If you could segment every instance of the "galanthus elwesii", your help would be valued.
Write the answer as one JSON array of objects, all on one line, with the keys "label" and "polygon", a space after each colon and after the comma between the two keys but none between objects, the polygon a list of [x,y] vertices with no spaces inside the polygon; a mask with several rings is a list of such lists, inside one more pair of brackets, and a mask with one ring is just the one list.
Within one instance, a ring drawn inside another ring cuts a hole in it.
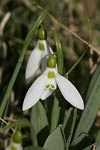
[{"label": "galanthus elwesii", "polygon": [[47,63],[47,67],[41,76],[36,79],[36,80],[29,89],[25,97],[23,104],[23,110],[26,110],[30,108],[37,103],[40,99],[43,100],[44,100],[50,96],[57,87],[58,86],[64,98],[71,104],[75,107],[82,110],[84,109],[84,105],[83,100],[81,96],[75,86],[67,79],[59,74],[57,70],[56,63],[56,58],[55,54],[52,54],[49,58]]},{"label": "galanthus elwesii", "polygon": [[37,37],[38,37],[38,41],[36,46],[33,50],[29,58],[26,69],[25,78],[27,82],[30,82],[33,78],[40,66],[40,62],[41,63],[42,69],[42,71],[44,71],[47,65],[47,61],[50,55],[54,53],[53,52],[52,50],[48,44],[47,39],[47,35],[45,29],[44,30],[43,26],[40,26],[38,30]]}]

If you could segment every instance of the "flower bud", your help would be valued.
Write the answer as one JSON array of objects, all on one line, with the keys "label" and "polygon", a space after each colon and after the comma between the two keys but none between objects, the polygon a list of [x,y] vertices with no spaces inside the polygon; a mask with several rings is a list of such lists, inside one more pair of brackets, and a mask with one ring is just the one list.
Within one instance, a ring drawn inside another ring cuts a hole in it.
[{"label": "flower bud", "polygon": [[41,25],[38,30],[37,36],[39,40],[46,40],[47,38],[47,33],[45,29],[44,29],[42,25]]},{"label": "flower bud", "polygon": [[13,136],[12,138],[13,142],[17,143],[21,143],[22,141],[22,135],[20,131],[16,131]]},{"label": "flower bud", "polygon": [[49,57],[47,64],[48,67],[51,68],[56,68],[56,56],[57,55],[53,54]]}]

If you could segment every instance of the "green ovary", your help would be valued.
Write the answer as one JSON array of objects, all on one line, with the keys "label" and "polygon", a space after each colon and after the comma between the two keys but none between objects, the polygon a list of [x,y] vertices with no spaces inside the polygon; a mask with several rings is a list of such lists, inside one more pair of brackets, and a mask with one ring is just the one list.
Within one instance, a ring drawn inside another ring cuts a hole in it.
[{"label": "green ovary", "polygon": [[49,58],[47,62],[47,66],[50,68],[56,68],[56,55],[54,54],[52,54]]},{"label": "green ovary", "polygon": [[46,40],[47,38],[47,33],[43,26],[41,25],[38,30],[38,31],[37,35],[39,40]]}]

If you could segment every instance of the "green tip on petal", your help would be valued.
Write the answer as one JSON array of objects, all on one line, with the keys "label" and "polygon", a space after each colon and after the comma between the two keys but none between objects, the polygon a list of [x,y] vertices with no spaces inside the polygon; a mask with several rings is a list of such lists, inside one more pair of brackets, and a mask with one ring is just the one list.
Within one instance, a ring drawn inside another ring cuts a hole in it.
[{"label": "green tip on petal", "polygon": [[56,68],[56,55],[54,54],[50,56],[48,60],[47,65],[49,68]]},{"label": "green tip on petal", "polygon": [[47,33],[43,26],[41,25],[38,29],[38,31],[37,36],[39,40],[46,40],[47,38]]},{"label": "green tip on petal", "polygon": [[12,141],[13,139],[13,142],[17,143],[21,143],[22,141],[22,135],[20,131],[16,131],[13,136]]}]

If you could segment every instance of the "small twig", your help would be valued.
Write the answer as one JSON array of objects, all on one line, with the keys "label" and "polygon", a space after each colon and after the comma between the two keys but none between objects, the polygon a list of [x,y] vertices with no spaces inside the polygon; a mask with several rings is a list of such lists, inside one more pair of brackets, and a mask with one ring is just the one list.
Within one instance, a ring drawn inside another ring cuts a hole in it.
[{"label": "small twig", "polygon": [[96,69],[100,61],[100,57],[99,57],[96,62],[92,67],[90,71],[90,74],[94,74],[93,73]]},{"label": "small twig", "polygon": [[74,71],[74,69],[82,59],[86,53],[87,51],[86,49],[81,56],[76,62],[69,70],[66,74],[67,77],[72,71],[73,69]]},{"label": "small twig", "polygon": [[94,51],[98,54],[100,55],[100,51],[98,50],[93,46],[82,38],[74,32],[65,26],[57,20],[52,16],[50,14],[50,16],[54,22],[58,24],[64,29],[70,33],[75,37],[85,44],[92,49],[94,50],[92,51]]},{"label": "small twig", "polygon": [[91,150],[96,150],[96,146],[94,144],[92,148],[94,148]]},{"label": "small twig", "polygon": [[[5,119],[0,118],[1,121],[7,125],[10,124],[4,120]],[[16,131],[12,128],[9,128],[14,132]]]},{"label": "small twig", "polygon": [[[57,24],[58,24],[65,30],[71,34],[85,44],[92,49],[94,50],[92,51],[94,51],[98,54],[100,55],[100,50],[98,50],[92,45],[78,35],[67,27],[60,22],[53,16],[49,13],[50,18]],[[30,8],[30,9],[33,13],[33,5],[32,7],[31,2],[28,1],[30,0],[25,0],[25,3],[24,0],[21,1],[24,2],[25,5],[29,8]],[[42,10],[45,8],[42,8],[39,4],[37,7]],[[29,3],[30,3],[30,4],[29,5]]]},{"label": "small twig", "polygon": [[93,57],[93,51],[94,50],[90,49],[90,57],[89,61],[90,69],[92,68],[93,64],[92,55]]},{"label": "small twig", "polygon": [[[76,62],[69,70],[66,74],[67,77],[78,64],[83,58],[87,51],[88,47],[87,48],[83,53],[81,56]],[[90,38],[88,43],[90,43],[91,39],[91,30],[88,31],[90,31]],[[90,30],[90,22],[89,24],[89,28]],[[89,20],[88,19],[88,21],[89,21]]]},{"label": "small twig", "polygon": [[0,36],[2,36],[4,28],[11,15],[11,13],[9,12],[7,12],[2,20],[0,24]]}]

